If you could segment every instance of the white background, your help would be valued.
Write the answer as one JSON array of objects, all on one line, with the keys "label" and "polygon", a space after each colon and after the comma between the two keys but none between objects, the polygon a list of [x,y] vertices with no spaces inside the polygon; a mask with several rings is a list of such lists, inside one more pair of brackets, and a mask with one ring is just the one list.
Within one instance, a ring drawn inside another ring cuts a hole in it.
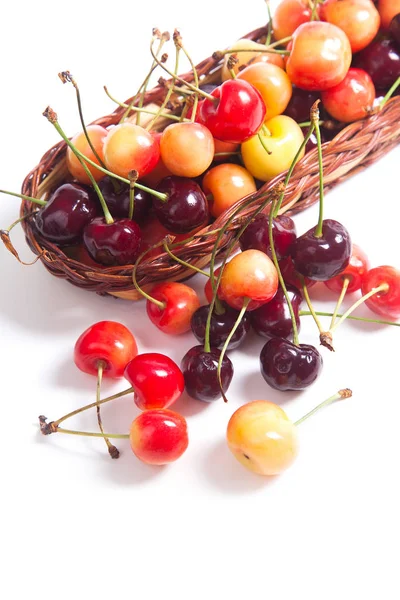
[{"label": "white background", "polygon": [[[297,598],[319,599],[399,598],[398,580],[400,415],[398,329],[348,323],[336,332],[336,354],[322,350],[326,366],[318,382],[304,393],[282,395],[267,388],[258,371],[258,354],[264,342],[252,338],[231,355],[236,371],[227,406],[220,402],[208,406],[184,398],[176,407],[189,419],[190,447],[180,461],[167,468],[152,468],[138,462],[125,442],[118,444],[123,454],[117,462],[110,459],[101,440],[88,441],[61,435],[44,438],[38,434],[37,417],[41,413],[52,419],[94,399],[95,379],[76,370],[71,355],[75,340],[87,326],[101,319],[119,320],[133,330],[141,350],[165,351],[177,362],[194,342],[190,334],[176,339],[162,335],[143,317],[144,303],[133,304],[84,292],[50,275],[39,262],[30,268],[19,265],[5,249],[0,249],[0,333],[2,425],[1,543],[4,550],[0,588],[3,598],[42,597],[115,599],[119,597],[197,599],[269,597],[277,600]],[[263,0],[249,0],[245,3],[209,0],[193,4],[183,0],[103,3],[71,1],[60,6],[39,0],[31,3],[9,3],[1,9],[0,188],[18,191],[24,176],[59,138],[40,113],[50,103],[69,136],[80,130],[73,89],[60,83],[56,73],[69,68],[80,84],[87,123],[114,109],[101,87],[105,84],[121,101],[134,93],[150,63],[148,47],[153,25],[163,30],[179,27],[195,63],[267,21]],[[294,466],[283,476],[269,480],[247,473],[229,454],[224,439],[228,418],[242,403],[259,398],[278,401],[294,420],[342,387],[352,387],[354,399],[334,405],[300,427],[301,452]],[[327,197],[326,216],[340,220],[348,227],[354,240],[368,252],[373,265],[390,264],[400,267],[398,223],[400,218],[398,175],[400,147],[375,166],[341,186]],[[130,397],[103,408],[103,418],[109,431],[126,431],[137,412]],[[6,227],[18,216],[18,199],[0,197],[0,227]],[[316,223],[316,206],[295,218],[300,233]],[[303,342],[317,343],[316,330],[307,316],[300,335]],[[318,306],[333,307],[334,297],[320,288],[313,294]],[[14,230],[13,239],[25,260],[31,258],[20,231]],[[70,425],[95,430],[95,416],[86,414]],[[125,383],[104,384],[104,393],[124,388]]]}]

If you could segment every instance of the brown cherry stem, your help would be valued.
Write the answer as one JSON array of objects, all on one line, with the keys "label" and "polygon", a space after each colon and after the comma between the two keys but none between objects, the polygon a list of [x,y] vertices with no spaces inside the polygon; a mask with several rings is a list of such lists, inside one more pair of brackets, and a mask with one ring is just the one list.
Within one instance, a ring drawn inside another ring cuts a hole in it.
[{"label": "brown cherry stem", "polygon": [[138,171],[134,170],[133,170],[128,173],[130,183],[129,192],[129,209],[128,218],[132,220],[133,219],[134,211],[134,192],[135,184],[138,178]]},{"label": "brown cherry stem", "polygon": [[[400,327],[400,323],[392,321],[375,319],[366,318],[362,317],[358,317],[351,315],[347,315],[346,319],[354,320],[362,322],[377,324],[388,325]],[[329,312],[315,311],[315,314],[322,316],[332,317],[333,313]],[[298,316],[312,316],[311,311],[300,311]],[[343,316],[342,314],[337,314],[336,317],[339,318]]]},{"label": "brown cherry stem", "polygon": [[96,391],[96,408],[98,425],[100,430],[104,437],[105,442],[107,446],[111,458],[115,459],[119,458],[120,453],[118,449],[110,442],[107,436],[105,436],[101,417],[100,406],[99,402],[100,402],[101,385],[102,381],[103,371],[105,366],[104,362],[100,360],[98,364],[98,369]]},{"label": "brown cherry stem", "polygon": [[348,288],[350,281],[349,277],[345,277],[343,280],[343,284],[342,289],[336,304],[332,317],[330,325],[330,331],[332,328],[336,320],[337,314],[342,304]]},{"label": "brown cherry stem", "polygon": [[341,390],[337,393],[319,404],[313,409],[298,420],[294,422],[294,425],[298,426],[321,409],[336,401],[337,400],[346,399],[352,396],[352,391],[348,388],[346,388]]}]

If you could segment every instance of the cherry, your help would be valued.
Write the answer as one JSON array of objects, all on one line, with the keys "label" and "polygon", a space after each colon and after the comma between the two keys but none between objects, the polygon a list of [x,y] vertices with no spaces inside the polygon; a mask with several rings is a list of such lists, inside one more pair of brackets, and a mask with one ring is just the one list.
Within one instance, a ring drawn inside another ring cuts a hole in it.
[{"label": "cherry", "polygon": [[[281,287],[279,287],[277,292],[273,299],[250,313],[250,318],[252,327],[258,335],[268,338],[274,337],[291,338],[293,335],[293,328],[292,321],[287,301]],[[299,313],[303,299],[302,295],[296,287],[287,284],[287,292],[292,305],[296,321],[297,329],[300,330],[300,322]]]},{"label": "cherry", "polygon": [[[238,62],[233,66],[233,70],[236,75],[245,67],[250,64],[260,61],[274,64],[284,69],[284,58],[279,54],[265,52],[265,44],[261,44],[257,42],[244,38],[237,41],[228,49],[232,52],[232,54],[228,53],[224,55],[224,61],[221,72],[221,81],[231,80],[232,78],[230,71],[227,64],[230,56],[236,53]],[[213,90],[205,90],[209,92]]]},{"label": "cherry", "polygon": [[265,62],[259,62],[250,65],[240,72],[237,77],[241,80],[244,80],[251,84],[260,92],[266,107],[266,114],[265,119],[268,120],[283,113],[287,106],[292,95],[292,84],[286,72],[281,68],[273,64]]},{"label": "cherry", "polygon": [[[235,323],[238,316],[238,312],[231,308],[226,306],[220,315],[214,308],[211,318],[210,327],[210,345],[216,348],[222,348]],[[191,328],[194,335],[199,342],[204,344],[205,339],[206,325],[210,306],[206,305],[197,309],[193,315],[191,321]],[[244,340],[250,328],[250,319],[248,314],[245,314],[232,337],[227,348],[230,350],[237,348]]]},{"label": "cherry", "polygon": [[89,374],[97,376],[98,372],[99,363],[103,363],[103,377],[114,378],[122,377],[126,366],[137,354],[137,347],[135,339],[131,333],[123,324],[112,321],[102,321],[94,324],[84,331],[78,339],[75,345],[74,354],[74,361],[77,367],[82,371]]},{"label": "cherry", "polygon": [[183,416],[170,410],[156,409],[158,410],[147,410],[139,415],[131,424],[130,433],[130,442],[132,451],[140,460],[148,464],[157,465],[161,465],[168,464],[175,461],[184,453],[188,446],[188,442],[187,423]]},{"label": "cherry", "polygon": [[380,89],[388,89],[400,76],[400,52],[395,42],[389,39],[378,39],[373,42],[356,56],[354,62],[354,66],[364,70],[370,75],[375,86]]},{"label": "cherry", "polygon": [[307,90],[325,90],[338,84],[343,80],[350,66],[352,55],[349,41],[345,33],[335,25],[320,21],[313,21],[299,26],[294,33],[291,52],[286,65],[287,74],[294,85]]},{"label": "cherry", "polygon": [[153,205],[155,213],[160,222],[170,231],[174,233],[186,233],[202,225],[206,225],[209,218],[209,211],[206,197],[198,184],[190,179],[175,176],[171,176],[162,180],[157,187],[157,191],[168,194],[168,198],[165,203],[157,198],[153,198]]},{"label": "cherry", "polygon": [[282,0],[277,6],[274,12],[272,20],[272,26],[275,39],[278,40],[291,36],[301,24],[311,21],[312,13],[308,0]]},{"label": "cherry", "polygon": [[317,378],[322,368],[323,362],[322,357],[315,347],[307,344],[301,344],[297,346],[289,340],[283,338],[273,337],[264,346],[260,355],[260,363],[262,376],[269,385],[274,388],[282,391],[289,390],[300,390],[304,389],[313,383]]},{"label": "cherry", "polygon": [[325,286],[333,292],[341,293],[343,288],[344,282],[347,278],[348,282],[347,293],[352,293],[361,289],[362,285],[362,281],[369,268],[369,262],[367,257],[363,250],[355,244],[353,244],[349,264],[340,274],[335,277],[324,282]]},{"label": "cherry", "polygon": [[104,159],[108,170],[120,176],[127,178],[130,172],[135,169],[141,178],[151,172],[156,165],[159,159],[160,153],[159,145],[153,136],[143,128],[130,122],[125,122],[111,128],[104,142]]},{"label": "cherry", "polygon": [[209,130],[202,124],[191,122],[184,122],[180,123],[174,123],[170,125],[163,131],[160,142],[161,157],[164,164],[171,173],[178,176],[192,178],[201,175],[210,165],[213,159],[214,153],[214,140]]},{"label": "cherry", "polygon": [[266,113],[266,108],[260,93],[247,81],[237,79],[226,81],[214,90],[211,95],[215,98],[215,102],[207,98],[202,103],[200,109],[200,118],[215,138],[226,142],[241,143],[249,139],[259,131],[263,124]]},{"label": "cherry", "polygon": [[345,32],[350,42],[352,52],[354,53],[359,51],[366,47],[375,37],[378,32],[380,24],[380,17],[378,12],[371,0],[326,0],[320,10],[321,18],[337,26]]},{"label": "cherry", "polygon": [[[67,165],[68,169],[72,176],[80,182],[86,184],[91,184],[91,181],[75,153],[68,146],[66,157]],[[89,125],[86,129],[90,140],[99,158],[104,161],[104,152],[103,148],[105,139],[108,134],[108,130],[98,125]],[[78,150],[95,163],[100,165],[100,163],[90,146],[84,132],[80,132],[72,138],[71,142]],[[85,163],[88,169],[96,181],[100,180],[105,176],[104,173],[92,165]]]},{"label": "cherry", "polygon": [[147,300],[146,307],[147,313],[152,323],[156,325],[163,332],[169,334],[181,334],[190,330],[192,314],[200,307],[200,301],[195,291],[185,284],[176,282],[166,282],[155,285],[151,292],[153,301]]},{"label": "cherry", "polygon": [[35,226],[44,238],[60,245],[77,243],[81,238],[84,228],[94,219],[97,213],[97,204],[91,192],[87,189],[79,185],[72,183],[67,183],[62,185],[54,191],[46,205],[41,208],[35,214]]},{"label": "cherry", "polygon": [[[210,305],[213,299],[213,290],[211,280],[211,278],[208,278],[204,288],[204,293],[207,300],[210,303]],[[223,301],[223,297],[221,289],[221,286],[219,286],[217,292],[217,297],[222,301]],[[217,280],[220,272],[221,270],[221,266],[214,271],[214,276],[215,280]]]},{"label": "cherry", "polygon": [[[185,381],[186,391],[192,398],[206,402],[211,402],[218,399],[221,395],[221,391],[217,373],[218,369],[218,364],[221,352],[218,348],[211,348],[209,352],[205,352],[203,346],[199,345],[190,349],[185,355],[182,360],[181,367]],[[225,355],[223,358],[221,370],[221,377],[222,389],[226,394],[233,376],[233,365],[229,358]]]},{"label": "cherry", "polygon": [[90,222],[86,227],[83,234],[83,240],[86,248],[89,254],[95,261],[104,265],[112,266],[117,265],[130,265],[134,263],[140,252],[141,236],[141,232],[137,223],[129,219],[120,219],[108,224],[104,217],[97,217]]},{"label": "cherry", "polygon": [[203,178],[202,187],[204,191],[211,203],[211,212],[214,217],[217,217],[228,209],[240,199],[256,191],[256,184],[252,175],[242,166],[229,163],[225,163],[216,166],[209,170]]},{"label": "cherry", "polygon": [[[242,250],[255,249],[265,253],[272,259],[271,248],[269,242],[269,234],[268,230],[269,220],[269,216],[263,213],[259,213],[251,222],[241,236],[239,240],[240,246]],[[273,238],[275,250],[278,260],[280,260],[290,255],[291,250],[296,238],[296,229],[294,221],[289,217],[285,215],[281,215],[273,218]]]},{"label": "cherry", "polygon": [[129,381],[134,390],[134,399],[137,406],[142,410],[167,408],[177,400],[183,392],[185,385],[183,375],[177,364],[167,356],[157,353],[146,353],[138,355],[129,362],[126,367],[124,373],[125,378]]},{"label": "cherry", "polygon": [[400,50],[400,11],[398,14],[394,16],[390,24],[390,34],[393,39],[397,44],[398,49]]},{"label": "cherry", "polygon": [[321,96],[324,107],[332,117],[342,122],[349,123],[362,119],[369,115],[373,106],[376,97],[375,88],[370,75],[362,69],[350,68],[343,81],[328,90],[322,92]]},{"label": "cherry", "polygon": [[362,283],[362,294],[364,295],[370,292],[374,289],[386,284],[386,288],[375,294],[365,301],[366,305],[375,313],[393,319],[398,319],[400,316],[400,271],[390,266],[385,265],[371,269],[364,275]]},{"label": "cherry", "polygon": [[310,118],[310,114],[311,108],[320,97],[318,92],[310,90],[304,90],[295,86],[292,86],[292,95],[284,114],[294,119],[297,123],[308,122]]},{"label": "cherry", "polygon": [[[99,182],[99,186],[108,207],[113,216],[119,218],[127,218],[129,214],[130,200],[130,194],[129,185],[122,182],[116,181],[107,176]],[[135,187],[134,190],[134,209],[133,220],[138,223],[143,223],[146,219],[152,206],[151,195]]]},{"label": "cherry", "polygon": [[283,278],[285,283],[293,286],[299,289],[302,289],[303,281],[305,282],[308,288],[309,288],[316,284],[316,282],[308,278],[304,278],[301,274],[296,271],[291,256],[279,261],[279,267]]},{"label": "cherry", "polygon": [[385,31],[389,29],[392,20],[394,16],[400,13],[400,0],[378,0],[378,9],[381,19],[381,28]]},{"label": "cherry", "polygon": [[334,220],[327,219],[322,222],[322,233],[320,237],[316,237],[315,234],[317,227],[311,229],[301,236],[297,238],[292,250],[292,257],[295,269],[304,276],[317,281],[323,281],[330,279],[344,270],[349,263],[351,252],[351,240],[348,232],[343,225]]}]

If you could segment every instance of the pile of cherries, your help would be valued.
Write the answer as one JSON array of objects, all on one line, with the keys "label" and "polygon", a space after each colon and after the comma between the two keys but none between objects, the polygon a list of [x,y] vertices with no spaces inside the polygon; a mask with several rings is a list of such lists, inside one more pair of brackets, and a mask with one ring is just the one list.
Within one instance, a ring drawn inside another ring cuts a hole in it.
[{"label": "pile of cherries", "polygon": [[[379,105],[379,95],[387,99],[400,81],[400,0],[373,2],[369,0],[282,0],[275,13],[265,44],[242,40],[215,56],[224,58],[220,85],[209,87],[186,83],[168,69],[154,50],[152,70],[158,64],[171,75],[166,100],[146,128],[130,120],[134,102],[126,106],[125,116],[118,125],[107,129],[93,124],[69,141],[51,108],[45,114],[68,144],[67,165],[73,181],[62,184],[33,216],[39,234],[85,261],[101,265],[133,265],[133,279],[142,254],[161,241],[174,261],[173,246],[169,247],[167,233],[179,244],[276,175],[288,171],[286,184],[297,161],[311,148],[317,146],[320,164],[320,203],[318,224],[299,237],[292,218],[279,214],[285,186],[276,188],[273,201],[267,200],[243,226],[237,236],[241,251],[214,269],[217,239],[204,292],[210,304],[202,307],[199,297],[187,283],[161,282],[145,295],[148,318],[162,331],[174,335],[192,331],[198,342],[182,358],[180,368],[169,357],[156,353],[139,354],[133,336],[123,325],[113,322],[96,323],[80,336],[75,348],[75,362],[80,369],[97,376],[97,401],[50,423],[40,416],[42,433],[70,432],[59,426],[67,417],[96,406],[101,433],[72,432],[104,437],[113,459],[119,455],[110,438],[129,437],[133,452],[144,462],[163,465],[180,457],[188,445],[186,420],[169,408],[185,390],[197,401],[210,402],[225,398],[235,370],[227,352],[241,345],[251,328],[267,340],[260,354],[260,372],[268,385],[279,390],[304,390],[318,378],[324,363],[318,348],[299,342],[300,316],[312,314],[319,329],[321,344],[333,350],[333,332],[363,301],[378,315],[392,321],[400,318],[400,271],[390,265],[371,268],[364,252],[351,242],[350,234],[340,222],[323,218],[323,183],[321,143],[345,124],[367,117]],[[265,402],[248,403],[235,412],[228,425],[227,443],[238,460],[252,471],[268,475],[279,473],[290,465],[297,453],[296,428],[278,406]],[[104,434],[100,413],[101,404],[131,393],[142,412],[132,423],[130,434]],[[308,288],[320,281],[339,295],[328,332],[323,329],[309,299]],[[101,377],[125,377],[132,387],[109,398],[100,400]],[[337,314],[346,293],[360,291],[360,297],[344,315]],[[176,120],[159,133],[152,130],[159,117],[167,115]],[[184,104],[180,117],[171,112],[171,98]],[[185,49],[177,31],[173,37],[177,55]],[[352,394],[344,389],[322,405]],[[152,42],[165,43],[167,36],[156,31]],[[62,77],[76,84],[68,72]],[[305,299],[309,311],[301,311]]]}]

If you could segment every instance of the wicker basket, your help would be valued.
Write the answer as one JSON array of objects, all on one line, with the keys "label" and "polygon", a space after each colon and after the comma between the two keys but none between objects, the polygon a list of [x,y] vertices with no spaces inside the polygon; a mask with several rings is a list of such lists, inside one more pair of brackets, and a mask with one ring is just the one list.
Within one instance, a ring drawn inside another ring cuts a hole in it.
[{"label": "wicker basket", "polygon": [[[400,96],[389,100],[381,111],[364,120],[351,124],[340,131],[333,140],[323,145],[324,180],[327,190],[376,161],[400,142]],[[135,300],[141,297],[132,284],[132,266],[120,266],[108,268],[88,266],[70,258],[60,248],[40,237],[28,218],[22,222],[28,245],[52,274],[86,290]],[[308,153],[297,164],[285,194],[281,212],[296,213],[318,201],[318,167],[317,150]],[[26,176],[22,186],[22,194],[39,198],[68,177],[65,160],[66,144],[62,141],[48,151],[37,166]],[[137,270],[137,279],[140,286],[148,288],[154,283],[167,280],[183,280],[194,273],[174,261],[161,249],[159,254],[140,263]],[[204,236],[206,232],[223,226],[231,215],[233,207],[208,227],[197,233],[196,238],[175,250],[178,257],[201,268],[207,264],[216,239],[216,235]],[[219,252],[223,251],[232,240],[243,218],[252,214],[276,183],[284,179],[284,173],[261,187],[253,196],[253,203],[235,218],[221,241]],[[210,57],[197,66],[202,84],[219,81],[221,62],[216,58]],[[155,104],[160,105],[165,96],[166,86],[157,86],[146,94],[145,105]],[[124,110],[119,108],[111,114],[94,122],[105,127],[118,123]],[[32,214],[37,208],[29,201],[21,201],[21,216]],[[266,33],[266,26],[246,35],[248,39],[261,41]],[[192,71],[182,76],[188,81],[193,81]],[[158,129],[165,127],[166,121],[159,120]],[[239,201],[235,207],[247,201],[248,197]]]}]

